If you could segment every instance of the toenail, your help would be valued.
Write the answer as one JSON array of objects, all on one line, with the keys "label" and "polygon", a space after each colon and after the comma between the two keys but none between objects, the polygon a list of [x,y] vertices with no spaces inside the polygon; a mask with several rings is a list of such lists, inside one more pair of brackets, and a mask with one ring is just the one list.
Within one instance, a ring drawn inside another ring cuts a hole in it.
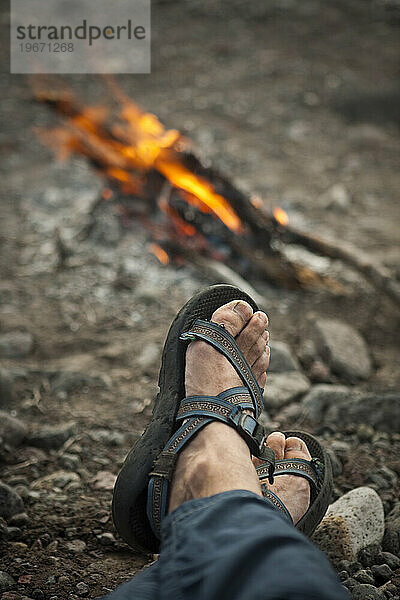
[{"label": "toenail", "polygon": [[249,318],[249,311],[247,305],[242,302],[243,301],[238,301],[236,305],[234,306],[232,310],[239,314],[244,321],[247,322]]},{"label": "toenail", "polygon": [[303,449],[302,443],[301,440],[297,439],[291,439],[293,440],[288,440],[285,450],[288,451],[299,451]]}]

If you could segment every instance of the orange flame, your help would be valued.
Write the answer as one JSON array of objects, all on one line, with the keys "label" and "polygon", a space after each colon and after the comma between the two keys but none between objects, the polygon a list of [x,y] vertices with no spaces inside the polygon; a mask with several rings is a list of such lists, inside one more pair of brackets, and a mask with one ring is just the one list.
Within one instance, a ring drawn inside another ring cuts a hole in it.
[{"label": "orange flame", "polygon": [[280,225],[285,226],[288,224],[289,220],[288,214],[281,208],[276,206],[273,210],[273,215],[275,219]]},{"label": "orange flame", "polygon": [[57,97],[56,93],[40,91],[37,95],[38,99],[49,103],[57,108],[68,120],[68,124],[48,132],[38,132],[64,158],[73,153],[82,154],[92,159],[105,175],[117,182],[125,193],[140,193],[142,184],[139,175],[151,169],[156,169],[175,187],[187,193],[182,197],[188,202],[204,212],[212,213],[234,232],[239,233],[243,228],[241,220],[226,198],[217,193],[211,183],[192,172],[183,164],[181,151],[187,142],[176,129],[167,130],[154,114],[144,112],[125,96],[114,83],[110,82],[115,98],[120,102],[119,122],[111,128],[106,126],[110,111],[103,107],[90,107],[80,108],[70,93],[64,93]]},{"label": "orange flame", "polygon": [[150,251],[157,257],[161,264],[166,265],[170,262],[169,256],[168,255],[166,251],[157,244],[152,243],[149,247]]}]

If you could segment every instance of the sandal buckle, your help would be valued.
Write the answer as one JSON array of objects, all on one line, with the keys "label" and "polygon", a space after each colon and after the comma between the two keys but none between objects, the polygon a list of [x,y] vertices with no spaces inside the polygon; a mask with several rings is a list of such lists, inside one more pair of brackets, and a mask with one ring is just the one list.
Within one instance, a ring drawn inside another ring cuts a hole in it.
[{"label": "sandal buckle", "polygon": [[265,429],[253,416],[243,412],[241,408],[235,406],[232,410],[229,418],[233,423],[240,436],[244,439],[253,455],[261,459],[264,450],[266,439]]}]

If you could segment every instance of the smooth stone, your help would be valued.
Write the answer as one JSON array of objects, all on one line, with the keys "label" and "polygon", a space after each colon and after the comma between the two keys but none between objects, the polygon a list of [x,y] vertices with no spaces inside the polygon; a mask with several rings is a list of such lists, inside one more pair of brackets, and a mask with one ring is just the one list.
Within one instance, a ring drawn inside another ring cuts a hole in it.
[{"label": "smooth stone", "polygon": [[310,328],[312,338],[315,342],[319,354],[324,362],[330,367],[331,371],[337,375],[342,379],[351,383],[367,379],[371,375],[372,369],[371,359],[366,343],[357,330],[351,326],[341,321],[333,319],[321,319],[317,318],[311,323]]},{"label": "smooth stone", "polygon": [[27,444],[29,445],[47,450],[54,449],[58,449],[76,432],[76,424],[72,422],[64,425],[60,425],[44,428],[30,434],[27,440]]},{"label": "smooth stone", "polygon": [[326,515],[318,527],[313,537],[313,541],[327,554],[333,564],[337,564],[343,559],[354,561],[359,551],[372,544],[379,544],[382,540],[384,532],[384,511],[382,501],[378,495],[372,488],[364,487],[359,487],[347,493],[329,506]]},{"label": "smooth stone", "polygon": [[300,370],[300,366],[297,360],[292,353],[289,345],[283,342],[277,341],[270,341],[270,363],[268,369],[268,373],[280,373]]},{"label": "smooth stone", "polygon": [[0,481],[0,516],[7,520],[12,516],[16,514],[23,513],[24,509],[24,504],[22,498],[10,487],[4,483]]},{"label": "smooth stone", "polygon": [[16,330],[18,331],[11,331],[6,333],[0,334],[0,358],[23,358],[29,355],[33,348],[33,337],[29,332]]},{"label": "smooth stone", "polygon": [[0,411],[0,436],[5,444],[15,447],[19,445],[24,439],[27,433],[27,429],[25,425],[18,419],[10,415],[4,411]]},{"label": "smooth stone", "polygon": [[0,571],[0,592],[6,592],[16,585],[16,583],[13,577],[6,572],[4,571]]},{"label": "smooth stone", "polygon": [[297,371],[289,371],[291,372],[279,373],[274,373],[267,376],[267,384],[264,396],[265,405],[267,410],[270,408],[278,409],[295,400],[309,390],[311,385],[308,379],[301,373]]}]

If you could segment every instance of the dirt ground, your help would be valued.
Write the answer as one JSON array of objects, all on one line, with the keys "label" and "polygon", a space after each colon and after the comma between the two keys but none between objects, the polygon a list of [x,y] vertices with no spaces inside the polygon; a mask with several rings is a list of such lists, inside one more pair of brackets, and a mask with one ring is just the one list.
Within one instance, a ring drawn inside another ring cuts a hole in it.
[{"label": "dirt ground", "polygon": [[[150,416],[163,340],[175,312],[197,289],[209,283],[189,265],[163,267],[149,251],[147,235],[136,223],[124,228],[112,208],[97,216],[89,236],[82,236],[91,208],[104,184],[82,158],[59,164],[35,137],[32,127],[53,125],[57,120],[45,107],[35,104],[27,77],[3,74],[0,79],[2,116],[0,143],[2,154],[2,188],[0,234],[0,333],[25,330],[32,336],[33,348],[22,358],[1,358],[0,366],[10,374],[15,398],[2,408],[23,422],[31,432],[71,423],[71,437],[57,448],[39,448],[24,444],[7,454],[1,466],[0,478],[21,493],[28,518],[11,540],[1,542],[0,568],[15,577],[15,592],[37,600],[98,598],[145,566],[152,558],[132,551],[115,535],[110,514],[113,479],[133,441],[139,436]],[[350,242],[390,269],[394,279],[400,279],[399,130],[398,3],[350,1],[221,2],[153,2],[152,75],[117,76],[118,83],[132,99],[193,139],[202,158],[228,175],[239,187],[261,196],[266,207],[281,205],[295,226],[328,238]],[[367,342],[373,359],[373,375],[359,387],[370,392],[399,390],[399,309],[356,274],[343,270],[347,293],[335,296],[325,292],[289,292],[276,289],[267,282],[252,282],[268,301],[272,337],[287,342],[296,354],[309,314],[339,318],[357,328]],[[64,79],[86,102],[97,102],[107,95],[103,80],[94,76],[69,76]],[[351,430],[338,433],[372,461],[388,464],[399,474],[388,447],[373,455],[368,444],[359,449]],[[366,472],[352,464],[340,476],[336,495],[368,481]],[[64,268],[57,268],[57,229],[72,252]],[[394,486],[382,496],[391,508],[399,489]],[[328,260],[327,272],[338,268]]]}]

